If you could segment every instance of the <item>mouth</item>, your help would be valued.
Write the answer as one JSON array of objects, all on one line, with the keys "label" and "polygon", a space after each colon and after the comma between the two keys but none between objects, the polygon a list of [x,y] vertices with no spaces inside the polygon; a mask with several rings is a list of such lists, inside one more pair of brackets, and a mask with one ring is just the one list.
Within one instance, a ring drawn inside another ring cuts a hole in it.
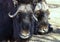
[{"label": "mouth", "polygon": [[41,27],[40,27],[38,31],[40,34],[44,34],[48,32],[48,26],[43,26]]},{"label": "mouth", "polygon": [[30,36],[30,31],[26,30],[23,30],[19,33],[22,33],[18,35],[23,39],[28,39]]}]

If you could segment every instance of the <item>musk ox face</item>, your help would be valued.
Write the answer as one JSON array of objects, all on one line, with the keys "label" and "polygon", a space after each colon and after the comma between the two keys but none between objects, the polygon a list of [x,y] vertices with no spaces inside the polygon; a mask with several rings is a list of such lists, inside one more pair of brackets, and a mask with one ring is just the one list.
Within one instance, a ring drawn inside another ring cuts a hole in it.
[{"label": "musk ox face", "polygon": [[48,13],[46,11],[42,11],[40,10],[36,12],[37,17],[38,21],[37,25],[38,31],[38,33],[43,34],[47,33],[49,28],[48,25],[49,25],[48,20]]},{"label": "musk ox face", "polygon": [[15,28],[14,29],[14,35],[15,37],[18,36],[18,38],[26,39],[31,37],[33,33],[33,22],[32,13],[32,9],[31,5],[27,4],[28,5],[20,5],[20,6],[17,11],[16,14],[15,20],[14,23]]},{"label": "musk ox face", "polygon": [[41,1],[41,3],[38,2],[36,5],[35,10],[36,17],[38,21],[36,22],[38,22],[36,26],[37,29],[38,27],[38,33],[42,34],[46,34],[44,33],[48,32],[48,16],[49,14],[48,7],[44,1]]}]

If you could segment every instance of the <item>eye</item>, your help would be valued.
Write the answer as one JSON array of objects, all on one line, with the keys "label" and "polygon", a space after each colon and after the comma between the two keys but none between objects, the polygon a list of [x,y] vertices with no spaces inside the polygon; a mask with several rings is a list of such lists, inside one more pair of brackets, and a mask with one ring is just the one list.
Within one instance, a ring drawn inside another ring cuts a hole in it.
[{"label": "eye", "polygon": [[40,11],[37,11],[34,13],[39,14],[40,14]]}]

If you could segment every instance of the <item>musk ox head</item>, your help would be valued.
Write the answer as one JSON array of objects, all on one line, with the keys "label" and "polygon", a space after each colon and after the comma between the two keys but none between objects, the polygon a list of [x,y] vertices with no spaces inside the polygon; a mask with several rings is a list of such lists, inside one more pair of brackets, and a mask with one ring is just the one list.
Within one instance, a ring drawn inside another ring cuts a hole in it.
[{"label": "musk ox head", "polygon": [[[14,15],[10,15],[10,17],[13,17],[11,18],[15,17],[17,22],[14,23],[14,24],[16,27],[15,26],[14,31],[15,33],[18,29],[18,33],[13,34],[16,35],[18,35],[19,38],[26,39],[31,37],[33,33],[33,29],[34,31],[33,27],[33,23],[32,12],[32,6],[29,4],[21,4],[18,8],[16,13]],[[17,27],[17,29],[15,28]],[[16,25],[17,25],[18,26],[16,26]]]}]

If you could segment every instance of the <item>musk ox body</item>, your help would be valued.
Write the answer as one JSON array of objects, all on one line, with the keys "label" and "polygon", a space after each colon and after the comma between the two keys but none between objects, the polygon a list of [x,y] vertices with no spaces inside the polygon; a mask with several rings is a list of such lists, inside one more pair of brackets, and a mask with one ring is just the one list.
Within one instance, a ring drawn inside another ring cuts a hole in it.
[{"label": "musk ox body", "polygon": [[10,6],[7,4],[11,4],[10,9],[12,9],[12,0],[0,0],[0,40],[3,40],[1,42],[4,40],[12,39],[13,31],[13,24],[11,23],[13,23],[11,18],[8,16],[9,11],[8,7]]}]

